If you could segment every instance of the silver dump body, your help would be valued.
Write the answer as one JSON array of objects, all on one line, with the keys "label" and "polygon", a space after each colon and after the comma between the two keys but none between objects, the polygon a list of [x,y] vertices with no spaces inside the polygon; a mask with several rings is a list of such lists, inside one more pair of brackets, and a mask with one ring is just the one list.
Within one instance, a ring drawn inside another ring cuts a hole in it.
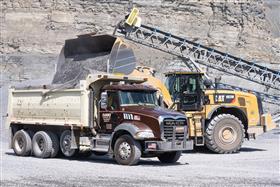
[{"label": "silver dump body", "polygon": [[74,88],[48,88],[44,87],[20,88],[10,88],[9,91],[8,116],[7,123],[8,127],[12,123],[30,124],[39,125],[66,125],[84,127],[89,127],[90,113],[91,110],[96,118],[97,114],[97,102],[90,106],[90,87],[95,93],[95,101],[99,101],[100,90],[103,86],[112,82],[117,82],[121,81],[133,83],[141,83],[145,81],[145,79],[119,75],[110,75],[105,74],[101,75],[89,75],[85,80],[81,80],[79,85]]}]

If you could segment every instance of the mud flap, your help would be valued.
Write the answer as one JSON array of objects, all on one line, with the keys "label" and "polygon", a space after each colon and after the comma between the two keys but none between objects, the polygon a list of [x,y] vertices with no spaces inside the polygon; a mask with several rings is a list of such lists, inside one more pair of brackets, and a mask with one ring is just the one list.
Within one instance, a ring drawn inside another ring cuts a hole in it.
[{"label": "mud flap", "polygon": [[71,149],[78,149],[77,141],[77,137],[79,137],[74,133],[76,132],[72,129],[74,128],[71,128]]},{"label": "mud flap", "polygon": [[12,149],[13,148],[12,145],[13,135],[12,128],[10,125],[9,130],[9,141],[8,148]]},{"label": "mud flap", "polygon": [[268,114],[263,114],[261,117],[261,124],[264,128],[264,132],[270,131],[271,130],[277,127],[276,126],[276,125],[272,119],[272,118],[271,114],[267,113]]}]

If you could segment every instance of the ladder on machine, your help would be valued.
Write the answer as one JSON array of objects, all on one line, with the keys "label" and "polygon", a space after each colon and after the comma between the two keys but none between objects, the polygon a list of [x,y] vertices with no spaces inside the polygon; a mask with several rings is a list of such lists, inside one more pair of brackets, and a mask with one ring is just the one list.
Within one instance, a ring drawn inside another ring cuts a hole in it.
[{"label": "ladder on machine", "polygon": [[[143,24],[137,27],[135,26],[130,26],[121,22],[116,29],[117,34],[124,37],[127,39],[140,44],[180,57],[186,60],[185,62],[188,67],[193,71],[200,71],[195,63],[201,64],[206,66],[220,71],[226,73],[248,80],[273,89],[280,90],[280,71],[277,71],[234,56],[217,50],[212,48],[207,47],[186,39],[160,30]],[[280,102],[279,99],[280,97],[268,94],[261,93],[260,95],[263,101],[275,104]],[[240,90],[243,88],[227,85],[227,88],[234,89],[238,88]],[[247,90],[250,92],[256,93],[256,91]]]}]

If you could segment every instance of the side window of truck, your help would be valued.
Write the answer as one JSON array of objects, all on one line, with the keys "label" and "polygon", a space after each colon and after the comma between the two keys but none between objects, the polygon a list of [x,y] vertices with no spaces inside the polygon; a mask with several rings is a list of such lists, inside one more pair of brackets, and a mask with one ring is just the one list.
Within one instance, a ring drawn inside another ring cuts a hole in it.
[{"label": "side window of truck", "polygon": [[118,96],[117,92],[108,92],[108,109],[110,110],[114,110],[118,108]]}]

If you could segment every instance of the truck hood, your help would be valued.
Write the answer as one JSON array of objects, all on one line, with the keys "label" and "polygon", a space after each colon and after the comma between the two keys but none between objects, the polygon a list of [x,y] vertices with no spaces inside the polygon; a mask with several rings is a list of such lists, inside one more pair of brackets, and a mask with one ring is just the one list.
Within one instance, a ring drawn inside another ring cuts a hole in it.
[{"label": "truck hood", "polygon": [[160,107],[156,106],[157,107],[151,106],[126,106],[122,107],[122,109],[123,111],[130,112],[135,114],[151,116],[151,117],[158,118],[160,116],[168,116],[176,118],[180,117],[185,118],[185,115],[179,112],[175,111],[174,111]]}]

